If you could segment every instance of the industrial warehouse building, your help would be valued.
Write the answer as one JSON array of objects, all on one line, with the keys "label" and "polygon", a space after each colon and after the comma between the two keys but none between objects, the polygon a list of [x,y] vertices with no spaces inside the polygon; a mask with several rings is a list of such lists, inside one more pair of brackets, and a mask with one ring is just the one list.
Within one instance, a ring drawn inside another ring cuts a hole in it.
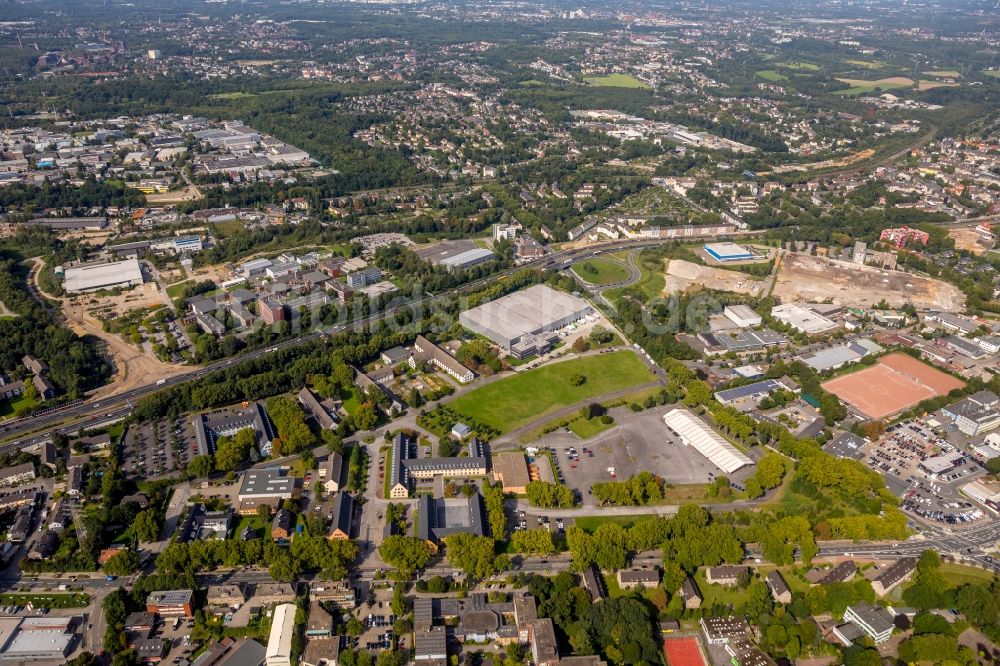
[{"label": "industrial warehouse building", "polygon": [[686,409],[673,409],[665,414],[663,418],[665,423],[669,430],[679,437],[685,446],[692,446],[700,453],[725,473],[729,474],[754,463],[751,459],[713,430],[703,421]]},{"label": "industrial warehouse building", "polygon": [[83,622],[83,618],[78,616],[48,616],[44,617],[8,617],[0,618],[0,662],[7,663],[21,664],[37,662],[64,663],[75,648],[78,630]]},{"label": "industrial warehouse building", "polygon": [[583,300],[545,285],[536,285],[529,288],[489,302],[460,314],[460,323],[466,328],[482,335],[510,350],[517,344],[530,338],[554,331],[580,320],[593,312],[592,308]]},{"label": "industrial warehouse building", "polygon": [[754,254],[748,249],[742,246],[729,242],[721,242],[717,243],[704,244],[704,249],[709,256],[717,261],[723,262],[734,261],[746,261],[754,258]]},{"label": "industrial warehouse building", "polygon": [[129,288],[143,284],[144,280],[138,259],[132,258],[121,261],[64,268],[64,289],[69,293],[78,293],[123,287]]},{"label": "industrial warehouse building", "polygon": [[495,257],[493,251],[485,248],[476,248],[470,250],[464,251],[441,260],[438,264],[445,267],[450,271],[468,268],[491,260]]}]

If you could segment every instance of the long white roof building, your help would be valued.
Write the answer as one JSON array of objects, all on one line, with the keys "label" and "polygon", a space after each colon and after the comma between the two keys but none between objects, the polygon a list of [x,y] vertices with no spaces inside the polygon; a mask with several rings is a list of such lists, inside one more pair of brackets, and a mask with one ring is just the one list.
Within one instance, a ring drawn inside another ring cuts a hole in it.
[{"label": "long white roof building", "polygon": [[296,608],[295,604],[282,604],[275,607],[273,612],[271,628],[265,654],[266,666],[291,666],[291,648],[295,622]]},{"label": "long white roof building", "polygon": [[76,293],[121,287],[133,287],[143,284],[143,277],[140,264],[134,257],[123,261],[97,264],[92,264],[66,268],[64,274],[64,288],[67,292]]},{"label": "long white roof building", "polygon": [[686,446],[692,446],[700,453],[725,473],[731,473],[745,466],[753,465],[753,461],[710,427],[709,425],[688,410],[678,408],[666,413],[663,418],[666,425],[671,431],[681,438],[682,443]]}]

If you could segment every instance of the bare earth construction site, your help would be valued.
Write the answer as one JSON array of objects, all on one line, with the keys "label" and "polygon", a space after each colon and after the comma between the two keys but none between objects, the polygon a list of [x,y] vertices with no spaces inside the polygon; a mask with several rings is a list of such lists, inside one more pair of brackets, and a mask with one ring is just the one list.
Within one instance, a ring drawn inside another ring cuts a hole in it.
[{"label": "bare earth construction site", "polygon": [[884,299],[891,307],[897,307],[910,302],[914,307],[955,312],[964,308],[965,297],[957,287],[943,282],[906,273],[800,254],[785,254],[773,294],[784,302],[820,302],[830,299],[836,305],[875,305]]}]

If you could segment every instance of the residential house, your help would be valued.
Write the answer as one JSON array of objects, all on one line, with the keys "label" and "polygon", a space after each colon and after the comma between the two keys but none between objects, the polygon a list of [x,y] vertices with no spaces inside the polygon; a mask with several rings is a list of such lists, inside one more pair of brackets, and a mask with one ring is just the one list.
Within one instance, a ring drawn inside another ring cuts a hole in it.
[{"label": "residential house", "polygon": [[332,509],[333,517],[329,538],[336,540],[349,540],[351,537],[351,533],[353,525],[354,507],[354,498],[350,494],[341,492],[335,496]]},{"label": "residential house", "polygon": [[286,540],[290,538],[293,530],[293,514],[289,511],[282,508],[274,516],[271,527],[271,538],[275,541]]},{"label": "residential house", "polygon": [[776,571],[771,571],[765,578],[765,582],[769,589],[774,600],[779,603],[787,604],[791,603],[792,599],[791,591],[780,572]]},{"label": "residential house", "polygon": [[618,584],[623,588],[641,587],[644,588],[654,588],[658,586],[660,582],[660,571],[659,567],[654,567],[650,568],[636,568],[617,571]]},{"label": "residential house", "polygon": [[917,566],[917,559],[913,557],[905,557],[900,559],[888,566],[878,568],[875,576],[872,580],[872,586],[875,592],[879,596],[884,596],[904,582],[910,579],[913,575]]}]

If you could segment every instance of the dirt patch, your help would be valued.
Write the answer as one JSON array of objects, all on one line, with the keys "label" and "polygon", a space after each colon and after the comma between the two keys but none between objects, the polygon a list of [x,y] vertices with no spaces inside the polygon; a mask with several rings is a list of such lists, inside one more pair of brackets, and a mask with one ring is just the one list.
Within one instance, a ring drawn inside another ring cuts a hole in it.
[{"label": "dirt patch", "polygon": [[169,300],[153,281],[117,296],[100,297],[90,294],[59,298],[42,292],[35,280],[34,287],[47,298],[61,303],[65,325],[79,335],[93,335],[105,343],[106,351],[116,370],[111,382],[95,391],[93,397],[105,397],[114,395],[167,378],[190,371],[188,367],[163,362],[135,346],[129,344],[116,335],[104,331],[101,320],[94,316],[91,312],[108,308],[120,313],[140,308],[169,304]]},{"label": "dirt patch", "polygon": [[918,308],[958,311],[964,308],[965,297],[958,288],[944,282],[897,271],[892,271],[819,257],[791,253],[785,255],[773,294],[784,302],[823,302],[829,299],[835,304],[846,306],[872,306],[884,299],[893,308],[909,302]]},{"label": "dirt patch", "polygon": [[959,84],[954,82],[933,81],[925,80],[920,80],[917,86],[917,91],[925,91],[942,87],[959,87]]},{"label": "dirt patch", "polygon": [[896,76],[894,77],[889,77],[876,80],[857,79],[843,78],[837,77],[837,80],[852,86],[875,86],[883,88],[894,87],[904,87],[913,85],[915,81],[906,77]]},{"label": "dirt patch", "polygon": [[[844,167],[869,159],[875,155],[875,149],[868,148],[843,158],[831,159],[809,164],[798,164],[779,166],[773,169],[773,173],[782,173],[795,171],[816,170]],[[765,175],[772,172],[760,172],[760,175]]]},{"label": "dirt patch", "polygon": [[956,248],[972,252],[974,254],[979,255],[983,254],[993,246],[992,240],[987,241],[987,244],[982,243],[984,236],[972,228],[949,228],[949,236],[954,239]]},{"label": "dirt patch", "polygon": [[706,288],[755,295],[760,293],[765,284],[763,280],[756,280],[745,273],[703,266],[683,260],[670,260],[667,267],[665,293],[671,293],[701,288]]},{"label": "dirt patch", "polygon": [[151,194],[146,195],[147,204],[165,204],[186,202],[201,199],[203,195],[198,188],[192,185],[189,185],[182,190]]}]

